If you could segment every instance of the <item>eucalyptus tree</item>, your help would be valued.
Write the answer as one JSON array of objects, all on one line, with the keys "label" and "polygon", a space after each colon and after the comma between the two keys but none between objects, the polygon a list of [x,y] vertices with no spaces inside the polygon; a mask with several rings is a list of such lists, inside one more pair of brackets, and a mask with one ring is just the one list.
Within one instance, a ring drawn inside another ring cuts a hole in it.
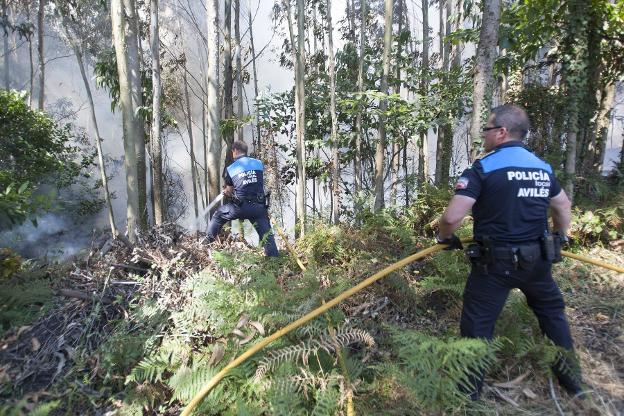
[{"label": "eucalyptus tree", "polygon": [[[253,76],[254,82],[254,96],[257,98],[259,94],[258,82],[257,69],[256,54],[254,41],[253,30],[253,22],[251,10],[251,0],[248,5],[248,15],[250,42],[252,65]],[[262,143],[260,131],[260,124],[257,116],[255,121],[256,135],[256,140],[257,150],[259,154],[262,154]]]},{"label": "eucalyptus tree", "polygon": [[[399,183],[398,174],[401,146],[400,135],[396,134],[392,139],[390,168],[391,176],[390,201],[390,205],[396,205],[398,184]],[[396,94],[400,96],[402,91],[401,74],[401,62],[402,44],[401,40],[403,27],[403,0],[398,0],[396,18],[398,24],[397,39],[397,44],[395,60],[395,67],[396,73],[394,82],[395,86],[394,89]]]},{"label": "eucalyptus tree", "polygon": [[9,42],[8,19],[8,8],[6,0],[2,0],[0,4],[2,16],[3,41],[4,72],[4,88],[9,91],[10,88],[10,59]]},{"label": "eucalyptus tree", "polygon": [[565,76],[565,85],[569,99],[568,100],[565,170],[564,189],[572,202],[574,196],[574,192],[577,158],[577,140],[580,129],[579,123],[582,99],[583,93],[587,83],[587,57],[589,45],[587,41],[588,18],[585,7],[586,3],[579,0],[568,0],[567,5],[566,35],[563,41],[564,64],[563,69]]},{"label": "eucalyptus tree", "polygon": [[500,0],[482,0],[482,19],[480,31],[479,42],[477,47],[473,80],[473,107],[470,128],[470,136],[472,144],[471,149],[471,160],[475,159],[481,143],[481,129],[487,120],[491,99],[493,89],[492,85],[494,61],[496,57],[498,40],[498,31],[500,19],[501,7]]},{"label": "eucalyptus tree", "polygon": [[[362,121],[363,115],[363,107],[359,99],[357,106],[356,125],[355,153],[354,160],[354,194],[356,199],[355,210],[357,211],[360,206],[357,202],[362,186],[362,151],[363,129]],[[362,94],[364,89],[364,70],[366,31],[366,18],[367,14],[366,5],[367,0],[360,0],[360,35],[359,44],[358,65],[357,88],[358,94]]]},{"label": "eucalyptus tree", "polygon": [[147,208],[146,154],[145,139],[145,127],[144,120],[138,114],[139,110],[143,107],[143,93],[141,63],[139,17],[136,0],[123,0],[125,14],[126,28],[126,34],[127,62],[129,71],[130,91],[132,98],[132,108],[135,113],[134,118],[137,131],[137,135],[134,141],[136,150],[137,168],[137,186],[139,209],[139,220],[138,225],[141,230],[146,230],[148,221]]},{"label": "eucalyptus tree", "polygon": [[296,112],[298,114],[297,121],[297,174],[297,212],[299,223],[299,230],[300,236],[305,236],[306,212],[306,194],[305,139],[305,92],[304,88],[305,78],[305,7],[305,0],[297,0],[297,27],[296,70],[295,82],[296,94],[298,98]]},{"label": "eucalyptus tree", "polygon": [[59,15],[59,23],[67,41],[74,53],[79,69],[85,89],[89,106],[89,115],[95,136],[95,141],[98,157],[99,168],[109,220],[111,231],[113,238],[118,238],[129,245],[129,241],[123,235],[119,233],[117,228],[108,184],[108,180],[102,147],[102,140],[96,115],[94,102],[91,88],[86,70],[83,48],[81,41],[83,38],[81,33],[76,33],[76,29],[71,15],[77,15],[84,11],[84,7],[81,8],[79,4],[74,4],[74,10],[70,10],[70,3],[56,1],[56,9]]},{"label": "eucalyptus tree", "polygon": [[242,75],[243,71],[242,62],[242,50],[240,28],[240,6],[241,8],[240,0],[234,0],[235,18],[234,17],[235,35],[235,44],[236,74],[237,104],[237,119],[236,128],[238,140],[243,140],[243,82]]},{"label": "eucalyptus tree", "polygon": [[126,176],[127,210],[127,224],[128,238],[132,243],[136,243],[136,233],[140,220],[138,165],[137,152],[138,142],[143,143],[142,121],[139,119],[137,103],[134,98],[132,91],[131,73],[133,66],[130,61],[139,59],[137,55],[132,56],[131,53],[138,53],[137,49],[129,47],[129,35],[132,30],[126,16],[128,12],[124,6],[123,0],[111,0],[110,10],[111,14],[112,30],[116,57],[119,82],[119,100],[123,118],[124,165]]},{"label": "eucalyptus tree", "polygon": [[232,160],[231,151],[231,147],[234,137],[234,127],[233,92],[232,44],[232,35],[231,31],[232,15],[232,0],[224,0],[224,20],[223,33],[225,45],[223,51],[224,78],[223,93],[224,111],[225,125],[223,129],[223,138],[226,144],[226,155],[225,162],[227,166]]},{"label": "eucalyptus tree", "polygon": [[210,199],[214,199],[220,192],[220,180],[221,172],[220,168],[222,144],[220,134],[220,118],[221,110],[219,96],[219,39],[218,35],[219,31],[219,0],[207,0],[207,13],[206,18],[207,40],[207,54],[208,58],[207,67],[207,91],[206,112],[208,152],[207,159],[207,169],[209,173],[209,191]]},{"label": "eucalyptus tree", "polygon": [[[182,58],[183,63],[182,65],[184,98],[183,111],[186,117],[187,131],[189,138],[189,150],[191,162],[191,173],[193,198],[194,218],[198,220],[199,212],[198,201],[197,178],[195,150],[195,145],[193,129],[193,124],[189,91],[188,78],[187,73],[188,71],[186,54],[184,51],[184,41],[182,44],[183,53]],[[184,35],[181,30],[181,39]]]},{"label": "eucalyptus tree", "polygon": [[305,65],[305,13],[304,0],[297,0],[297,37],[295,42],[294,28],[291,9],[290,0],[283,0],[284,10],[286,14],[291,48],[293,52],[293,58],[295,70],[295,106],[296,158],[297,162],[296,167],[296,222],[298,226],[295,233],[300,236],[305,235],[306,210],[306,186],[305,121],[305,92],[304,85],[305,81],[304,77]]},{"label": "eucalyptus tree", "polygon": [[337,120],[336,107],[336,86],[335,61],[333,39],[333,31],[331,9],[331,0],[327,0],[327,28],[329,55],[330,96],[331,132],[332,156],[332,192],[333,196],[332,203],[332,220],[335,225],[339,222],[340,194],[339,184],[340,172],[340,166],[338,146]]},{"label": "eucalyptus tree", "polygon": [[[375,156],[375,194],[374,209],[376,212],[382,209],[384,205],[384,171],[386,138],[386,117],[385,113],[388,107],[387,98],[383,97],[380,102],[379,133]],[[392,45],[393,0],[385,0],[385,7],[384,14],[385,18],[384,31],[383,64],[382,75],[380,85],[380,91],[382,95],[388,95],[388,78],[390,70],[390,56]]]},{"label": "eucalyptus tree", "polygon": [[150,21],[150,49],[152,65],[152,86],[153,90],[151,138],[150,142],[151,152],[152,190],[154,213],[154,221],[157,226],[162,224],[166,210],[163,206],[163,184],[162,153],[161,130],[161,100],[162,90],[160,60],[159,12],[159,0],[151,0],[150,7],[151,16]]},{"label": "eucalyptus tree", "polygon": [[45,66],[44,43],[44,34],[45,10],[46,0],[39,0],[37,20],[38,47],[39,69],[39,84],[38,107],[40,111],[44,111],[45,93]]},{"label": "eucalyptus tree", "polygon": [[[438,133],[436,157],[436,172],[435,183],[439,186],[448,186],[453,149],[453,141],[454,131],[453,126],[461,111],[462,91],[458,88],[461,84],[462,79],[461,68],[461,50],[459,44],[453,45],[450,38],[452,33],[460,28],[462,24],[461,16],[462,0],[444,0],[445,18],[440,18],[440,44],[442,56],[442,63],[438,81],[439,87],[437,88],[440,101],[440,106],[438,118]],[[442,17],[442,1],[440,7],[440,14]],[[454,14],[453,9],[455,9],[455,19]]]},{"label": "eucalyptus tree", "polygon": [[[429,0],[421,0],[422,20],[422,31],[423,35],[422,44],[422,54],[421,71],[420,92],[422,98],[428,96],[429,78],[429,49],[430,43],[429,30]],[[423,128],[420,134],[420,142],[418,148],[418,175],[421,183],[426,183],[428,179],[429,164],[428,155],[428,128]]]}]

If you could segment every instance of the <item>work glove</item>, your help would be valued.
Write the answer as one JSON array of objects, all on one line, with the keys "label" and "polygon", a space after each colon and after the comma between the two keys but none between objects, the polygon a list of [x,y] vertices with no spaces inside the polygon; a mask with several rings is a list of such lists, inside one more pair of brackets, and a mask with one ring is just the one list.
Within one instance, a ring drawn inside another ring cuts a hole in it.
[{"label": "work glove", "polygon": [[436,238],[438,244],[445,244],[449,245],[443,250],[463,250],[463,246],[459,238],[454,234],[451,234],[453,235],[449,238],[443,240],[442,241],[438,235]]},{"label": "work glove", "polygon": [[562,248],[567,249],[565,248],[569,248],[572,243],[571,239],[565,234],[563,234],[557,231],[553,233],[554,237],[559,239],[560,244]]},{"label": "work glove", "polygon": [[555,232],[553,233],[555,248],[555,256],[552,263],[557,263],[562,261],[562,257],[561,250],[569,248],[570,244],[570,241],[567,235],[559,232]]}]

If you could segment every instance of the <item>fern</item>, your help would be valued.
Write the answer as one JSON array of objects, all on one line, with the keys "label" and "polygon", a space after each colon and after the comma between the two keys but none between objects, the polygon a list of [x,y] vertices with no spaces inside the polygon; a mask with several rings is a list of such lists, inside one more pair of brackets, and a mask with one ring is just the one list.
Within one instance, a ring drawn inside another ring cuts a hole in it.
[{"label": "fern", "polygon": [[39,315],[52,298],[53,293],[49,282],[41,280],[35,280],[24,284],[14,285],[4,284],[0,285],[0,334],[5,330],[13,327],[17,327],[28,323]]},{"label": "fern", "polygon": [[20,416],[26,414],[33,416],[48,416],[52,412],[59,406],[60,402],[57,400],[37,405],[34,409],[27,410],[26,406],[28,403],[28,399],[22,399],[14,405],[10,406],[0,405],[0,416]]},{"label": "fern", "polygon": [[287,416],[306,415],[305,407],[300,395],[297,394],[296,387],[292,381],[287,378],[279,378],[272,383],[271,387],[267,392],[267,398],[270,404],[271,410],[271,414],[278,416],[282,415]]},{"label": "fern", "polygon": [[171,361],[171,353],[162,354],[151,357],[146,357],[134,367],[126,378],[126,384],[133,382],[139,382],[144,381],[151,382],[162,381],[162,377],[165,371],[170,367]]},{"label": "fern", "polygon": [[396,345],[396,351],[401,366],[399,374],[395,375],[409,391],[419,404],[427,411],[443,411],[467,400],[466,395],[460,392],[459,387],[469,390],[473,387],[473,378],[492,365],[495,360],[495,353],[502,347],[502,343],[499,339],[488,343],[482,340],[474,339],[459,339],[451,338],[447,340],[443,340],[414,331],[391,328],[392,339]]},{"label": "fern", "polygon": [[192,367],[182,366],[176,372],[167,382],[168,386],[173,389],[172,399],[184,402],[190,401],[201,389],[218,371],[214,368],[199,364]]},{"label": "fern", "polygon": [[267,356],[262,359],[253,379],[258,380],[265,376],[267,372],[277,367],[285,362],[293,362],[300,361],[307,366],[308,359],[312,354],[316,355],[322,351],[330,354],[339,348],[343,348],[351,344],[357,343],[361,343],[371,347],[375,345],[373,337],[365,331],[360,329],[341,329],[333,336],[326,332],[318,338],[311,339],[306,342],[303,341],[298,344],[269,352]]},{"label": "fern", "polygon": [[318,390],[315,399],[315,406],[311,412],[311,416],[332,416],[337,414],[340,406],[340,401],[341,395],[336,382],[332,380],[326,388]]},{"label": "fern", "polygon": [[465,283],[464,281],[458,282],[448,282],[445,278],[437,276],[431,276],[423,279],[420,283],[421,288],[427,293],[431,293],[437,291],[445,291],[449,292],[458,297],[460,297],[463,293]]}]

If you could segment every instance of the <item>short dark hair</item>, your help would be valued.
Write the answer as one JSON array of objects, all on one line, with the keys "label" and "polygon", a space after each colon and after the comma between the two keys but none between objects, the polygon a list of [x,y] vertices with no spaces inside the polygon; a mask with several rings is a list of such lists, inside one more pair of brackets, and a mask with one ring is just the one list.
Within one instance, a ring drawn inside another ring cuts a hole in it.
[{"label": "short dark hair", "polygon": [[492,121],[494,125],[506,128],[510,134],[510,136],[519,139],[523,139],[528,133],[530,129],[530,124],[528,116],[524,109],[518,106],[509,104],[505,104],[497,107],[491,110],[493,117]]},{"label": "short dark hair", "polygon": [[243,153],[246,155],[248,152],[248,146],[244,141],[236,140],[232,143],[232,148],[233,152],[235,150],[239,152]]}]

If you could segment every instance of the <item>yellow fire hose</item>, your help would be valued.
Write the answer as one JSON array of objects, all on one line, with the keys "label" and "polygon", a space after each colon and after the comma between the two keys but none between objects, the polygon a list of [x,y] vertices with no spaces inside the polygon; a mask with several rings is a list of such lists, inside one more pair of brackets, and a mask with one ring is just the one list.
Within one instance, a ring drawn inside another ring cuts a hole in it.
[{"label": "yellow fire hose", "polygon": [[624,267],[619,266],[608,263],[585,256],[580,255],[563,250],[560,252],[563,256],[567,257],[587,263],[608,269],[621,273],[624,273]]},{"label": "yellow fire hose", "polygon": [[306,271],[305,267],[290,244],[288,240],[288,238],[272,217],[270,217],[270,221],[274,228],[275,228],[285,244],[287,249],[293,257],[302,271]]},{"label": "yellow fire hose", "polygon": [[[194,409],[203,399],[227,374],[232,369],[236,367],[254,355],[272,342],[320,315],[349,297],[360,291],[393,272],[413,262],[445,248],[448,245],[442,244],[437,244],[407,257],[389,266],[378,272],[324,304],[269,336],[261,340],[238,357],[229,363],[220,371],[202,388],[182,411],[181,416],[189,416]],[[624,267],[617,266],[584,256],[575,254],[562,250],[562,255],[568,257],[612,270],[620,273],[624,273]],[[473,240],[470,238],[462,239],[462,243],[468,243]]]}]

